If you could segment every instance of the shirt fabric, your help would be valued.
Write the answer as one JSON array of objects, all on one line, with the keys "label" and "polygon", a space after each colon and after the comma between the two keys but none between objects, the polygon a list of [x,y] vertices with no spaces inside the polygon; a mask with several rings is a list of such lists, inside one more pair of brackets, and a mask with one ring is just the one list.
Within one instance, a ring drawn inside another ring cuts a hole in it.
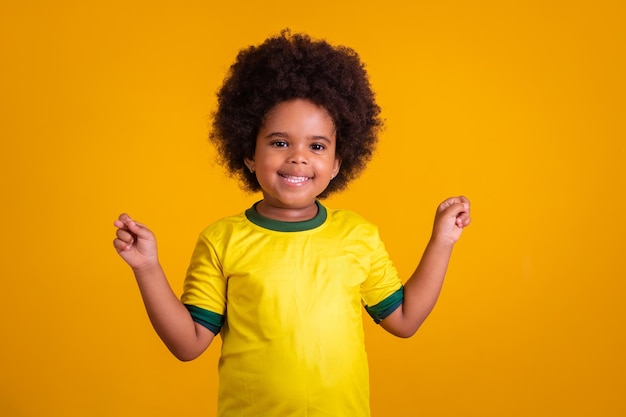
[{"label": "shirt fabric", "polygon": [[374,225],[351,211],[328,209],[318,202],[318,214],[314,219],[302,222],[281,222],[262,217],[253,207],[243,213],[217,221],[201,233],[191,259],[181,298],[195,320],[223,338],[219,369],[218,416],[223,417],[323,417],[336,416],[369,417],[369,379],[361,317],[363,305],[377,323],[396,309],[402,302],[402,284]]}]

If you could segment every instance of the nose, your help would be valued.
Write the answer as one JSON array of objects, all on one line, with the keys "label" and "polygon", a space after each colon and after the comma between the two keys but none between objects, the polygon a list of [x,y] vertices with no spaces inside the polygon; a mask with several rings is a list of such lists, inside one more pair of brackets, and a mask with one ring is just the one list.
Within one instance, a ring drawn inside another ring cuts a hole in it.
[{"label": "nose", "polygon": [[303,146],[292,146],[291,151],[289,155],[289,163],[296,164],[307,164],[308,162],[306,150],[307,149]]}]

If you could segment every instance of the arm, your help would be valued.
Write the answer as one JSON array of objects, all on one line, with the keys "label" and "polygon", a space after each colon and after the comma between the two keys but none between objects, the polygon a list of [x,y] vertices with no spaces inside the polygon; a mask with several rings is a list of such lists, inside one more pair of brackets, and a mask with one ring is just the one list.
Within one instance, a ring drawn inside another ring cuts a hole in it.
[{"label": "arm", "polygon": [[202,353],[209,345],[215,336],[210,330],[194,322],[187,309],[176,296],[172,290],[160,265],[157,253],[156,239],[151,231],[146,227],[134,221],[127,214],[122,214],[113,224],[118,228],[114,242],[114,246],[119,254],[129,265],[133,271],[137,282],[150,320],[157,333],[171,352],[179,359],[185,361],[194,359]]},{"label": "arm", "polygon": [[404,297],[402,305],[381,322],[381,326],[390,333],[402,337],[409,337],[413,335],[425,320],[434,307],[440,293],[454,245],[461,235],[463,228],[470,224],[470,204],[468,199],[464,197],[454,197],[448,199],[439,205],[436,215],[432,235],[418,266],[404,287]]}]

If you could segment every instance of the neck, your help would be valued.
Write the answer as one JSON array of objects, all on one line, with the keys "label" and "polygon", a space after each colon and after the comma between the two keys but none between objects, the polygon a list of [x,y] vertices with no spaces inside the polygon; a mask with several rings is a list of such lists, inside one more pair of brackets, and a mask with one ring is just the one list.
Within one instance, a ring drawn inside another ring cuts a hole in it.
[{"label": "neck", "polygon": [[267,203],[266,200],[263,200],[256,205],[257,212],[264,217],[274,220],[286,222],[295,222],[311,220],[318,214],[318,208],[316,203],[300,208],[288,207],[290,208],[273,206]]}]

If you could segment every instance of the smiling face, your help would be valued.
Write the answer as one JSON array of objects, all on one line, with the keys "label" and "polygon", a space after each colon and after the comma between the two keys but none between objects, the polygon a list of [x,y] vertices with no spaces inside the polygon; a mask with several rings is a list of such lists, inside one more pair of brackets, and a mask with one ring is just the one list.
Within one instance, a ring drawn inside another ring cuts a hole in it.
[{"label": "smiling face", "polygon": [[246,166],[255,173],[262,190],[264,198],[257,206],[259,213],[269,218],[285,221],[297,221],[312,219],[317,212],[316,197],[324,191],[331,180],[339,172],[340,160],[335,156],[336,138],[334,122],[325,109],[306,100],[296,99],[280,103],[269,111],[257,136],[254,158],[245,159]]}]

